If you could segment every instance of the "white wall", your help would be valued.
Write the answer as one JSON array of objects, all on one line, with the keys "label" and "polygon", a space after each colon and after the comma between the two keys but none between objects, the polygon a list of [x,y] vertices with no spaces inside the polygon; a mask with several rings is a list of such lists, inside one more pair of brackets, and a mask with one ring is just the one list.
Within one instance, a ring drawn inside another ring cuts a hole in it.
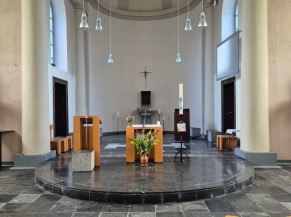
[{"label": "white wall", "polygon": [[52,67],[49,63],[48,67],[49,85],[49,109],[50,117],[49,115],[50,124],[53,124],[53,77],[55,77],[67,81],[68,89],[68,132],[71,133],[73,132],[73,117],[76,113],[76,87],[75,64],[75,14],[74,9],[70,1],[59,1],[53,0],[53,8],[55,11],[55,22],[56,32],[55,30],[56,40],[56,66]]},{"label": "white wall", "polygon": [[[97,16],[97,11],[89,6],[89,15],[88,46],[89,66],[88,70],[89,78],[89,115],[99,115],[103,121],[103,131],[106,132],[116,131],[116,113],[120,111],[121,120],[119,130],[125,130],[125,119],[128,114],[132,114],[138,118],[138,114],[133,112],[140,106],[140,91],[144,90],[148,90],[152,91],[152,109],[161,109],[161,115],[165,117],[165,130],[173,131],[173,117],[174,109],[178,107],[178,83],[184,83],[184,104],[185,108],[190,108],[191,124],[192,127],[201,127],[202,102],[201,85],[201,32],[196,26],[199,19],[200,8],[197,8],[190,12],[190,17],[193,23],[193,31],[189,32],[183,32],[186,17],[184,14],[180,18],[180,51],[182,58],[182,63],[176,63],[175,59],[177,51],[177,18],[173,18],[157,21],[131,21],[112,18],[112,52],[114,60],[113,64],[106,63],[109,52],[109,17],[101,14],[104,30],[103,32],[98,32],[94,29]],[[148,74],[147,83],[146,89],[144,75],[138,72],[143,71],[145,66],[152,73]],[[157,120],[156,116],[153,120],[153,123]],[[135,121],[139,124],[139,118]]]}]

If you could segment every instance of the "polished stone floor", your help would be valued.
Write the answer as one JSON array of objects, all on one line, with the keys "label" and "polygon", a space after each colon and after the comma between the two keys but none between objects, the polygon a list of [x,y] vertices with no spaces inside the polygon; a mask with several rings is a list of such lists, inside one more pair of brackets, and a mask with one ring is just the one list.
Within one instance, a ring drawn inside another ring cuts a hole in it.
[{"label": "polished stone floor", "polygon": [[150,205],[125,205],[104,203],[75,199],[45,191],[38,190],[33,188],[34,170],[14,170],[2,169],[0,172],[0,217],[58,217],[56,216],[65,217],[93,216],[106,217],[201,217],[224,217],[227,215],[232,215],[244,217],[282,217],[291,216],[291,165],[282,165],[278,168],[274,169],[255,169],[256,176],[253,184],[245,188],[234,193],[210,199],[191,202],[173,203]]},{"label": "polished stone floor", "polygon": [[138,162],[134,164],[127,164],[125,161],[125,135],[102,137],[101,144],[101,163],[100,167],[95,167],[93,172],[72,172],[71,153],[63,154],[54,159],[43,164],[35,170],[36,182],[40,187],[50,191],[75,198],[105,202],[109,202],[125,204],[151,204],[172,202],[191,201],[214,197],[229,193],[243,188],[251,183],[254,177],[254,170],[251,164],[237,157],[230,152],[218,152],[214,145],[201,140],[192,140],[188,143],[184,143],[185,151],[188,153],[189,159],[184,156],[182,163],[179,157],[175,159],[176,149],[178,144],[173,141],[173,134],[164,135],[164,163],[150,163],[148,167],[141,167]]}]

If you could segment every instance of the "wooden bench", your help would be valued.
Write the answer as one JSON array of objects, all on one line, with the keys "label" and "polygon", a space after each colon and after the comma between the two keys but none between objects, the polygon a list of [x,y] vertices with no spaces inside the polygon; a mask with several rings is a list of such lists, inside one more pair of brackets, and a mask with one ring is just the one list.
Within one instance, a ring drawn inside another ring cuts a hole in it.
[{"label": "wooden bench", "polygon": [[230,135],[217,135],[216,138],[216,146],[218,150],[228,149],[230,150],[234,150],[234,148],[238,147],[238,138],[236,136]]},{"label": "wooden bench", "polygon": [[68,142],[63,138],[53,138],[53,125],[51,125],[49,126],[50,134],[50,146],[51,150],[56,150],[56,154],[58,155],[62,153],[63,152],[67,152],[68,150]]}]

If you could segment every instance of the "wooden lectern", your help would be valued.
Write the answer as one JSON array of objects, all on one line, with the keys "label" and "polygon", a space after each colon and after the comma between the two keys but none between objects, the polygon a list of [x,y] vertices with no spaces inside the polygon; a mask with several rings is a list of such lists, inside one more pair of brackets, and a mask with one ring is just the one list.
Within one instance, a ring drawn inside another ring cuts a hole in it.
[{"label": "wooden lectern", "polygon": [[102,124],[102,122],[99,117],[100,116],[87,116],[87,118],[84,116],[74,116],[74,151],[87,150],[94,150],[95,154],[94,155],[95,166],[100,166],[100,124]]}]

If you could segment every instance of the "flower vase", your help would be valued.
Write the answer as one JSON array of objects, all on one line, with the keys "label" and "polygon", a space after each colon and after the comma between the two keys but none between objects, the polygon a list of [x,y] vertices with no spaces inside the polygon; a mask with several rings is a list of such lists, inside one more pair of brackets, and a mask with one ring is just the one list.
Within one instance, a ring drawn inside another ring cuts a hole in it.
[{"label": "flower vase", "polygon": [[141,166],[147,166],[148,164],[148,162],[149,158],[147,154],[142,154],[140,157]]},{"label": "flower vase", "polygon": [[128,126],[131,127],[132,127],[133,123],[134,122],[128,122]]}]

